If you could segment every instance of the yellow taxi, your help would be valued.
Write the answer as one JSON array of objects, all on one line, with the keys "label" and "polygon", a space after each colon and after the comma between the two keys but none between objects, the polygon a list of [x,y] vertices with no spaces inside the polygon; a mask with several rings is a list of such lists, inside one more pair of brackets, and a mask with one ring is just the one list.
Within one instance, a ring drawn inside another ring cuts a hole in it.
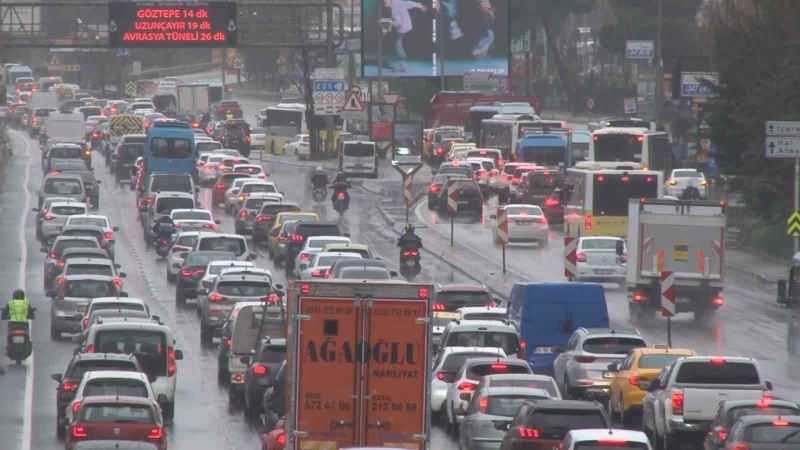
[{"label": "yellow taxi", "polygon": [[621,421],[626,424],[632,423],[641,414],[641,404],[646,392],[646,388],[650,381],[656,378],[663,368],[672,364],[676,359],[686,356],[696,356],[696,352],[689,349],[683,349],[669,348],[659,345],[647,348],[639,348],[632,350],[622,362],[616,364],[616,370],[612,371],[614,376],[611,384],[610,396],[613,413],[619,415]]},{"label": "yellow taxi", "polygon": [[301,212],[282,212],[277,214],[273,226],[268,233],[267,242],[269,257],[279,262],[285,257],[286,253],[287,244],[291,237],[285,235],[283,225],[288,222],[294,221],[319,223],[320,219],[318,214],[314,212],[309,212],[303,211]]}]

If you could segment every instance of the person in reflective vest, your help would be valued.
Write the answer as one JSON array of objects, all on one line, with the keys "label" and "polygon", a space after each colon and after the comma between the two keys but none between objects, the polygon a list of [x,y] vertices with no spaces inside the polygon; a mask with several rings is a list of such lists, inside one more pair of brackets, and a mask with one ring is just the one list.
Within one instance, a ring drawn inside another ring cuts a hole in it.
[{"label": "person in reflective vest", "polygon": [[34,310],[26,299],[24,291],[20,289],[18,289],[13,292],[12,299],[2,310],[2,318],[9,321],[11,326],[23,326],[27,327],[28,321],[34,319]]}]

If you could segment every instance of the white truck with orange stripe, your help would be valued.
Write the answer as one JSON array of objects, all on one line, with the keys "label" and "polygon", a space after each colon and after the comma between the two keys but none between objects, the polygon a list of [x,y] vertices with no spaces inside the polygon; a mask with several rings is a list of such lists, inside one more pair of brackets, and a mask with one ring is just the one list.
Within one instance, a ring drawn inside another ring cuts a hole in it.
[{"label": "white truck with orange stripe", "polygon": [[371,447],[425,450],[430,448],[429,438],[430,420],[428,413],[430,376],[430,321],[434,290],[432,285],[406,283],[401,281],[380,281],[322,280],[294,282],[289,292],[287,307],[288,325],[286,423],[287,450],[335,450],[354,447]]},{"label": "white truck with orange stripe", "polygon": [[629,311],[633,319],[662,310],[661,275],[672,275],[664,278],[672,282],[673,289],[667,297],[672,303],[668,308],[676,313],[693,312],[696,319],[701,320],[723,305],[724,266],[726,214],[724,202],[708,201],[690,201],[663,199],[631,199],[629,203],[626,282]]}]

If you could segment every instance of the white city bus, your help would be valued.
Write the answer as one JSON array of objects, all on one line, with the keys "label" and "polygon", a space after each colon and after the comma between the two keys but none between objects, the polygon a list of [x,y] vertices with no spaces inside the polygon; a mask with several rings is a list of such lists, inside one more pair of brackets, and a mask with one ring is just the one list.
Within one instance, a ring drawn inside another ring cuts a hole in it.
[{"label": "white city bus", "polygon": [[265,148],[272,154],[284,154],[284,144],[296,135],[307,133],[307,127],[305,113],[306,109],[304,104],[279,104],[276,106],[267,108],[265,120]]},{"label": "white city bus", "polygon": [[663,132],[654,132],[644,128],[632,128],[610,127],[596,130],[592,134],[592,138],[589,145],[589,161],[608,162],[621,162],[630,161],[642,164],[645,168],[664,172],[673,168],[674,158],[667,134]]},{"label": "white city bus", "polygon": [[626,237],[628,227],[628,201],[632,198],[663,198],[663,175],[661,171],[648,170],[641,164],[633,162],[603,162],[583,161],[567,170],[563,187],[564,219],[564,236],[613,236]]}]

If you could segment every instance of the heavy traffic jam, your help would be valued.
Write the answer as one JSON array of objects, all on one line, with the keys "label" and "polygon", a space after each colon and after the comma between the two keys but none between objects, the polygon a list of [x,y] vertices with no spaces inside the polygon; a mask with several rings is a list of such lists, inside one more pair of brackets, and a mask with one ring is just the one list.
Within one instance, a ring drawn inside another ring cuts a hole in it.
[{"label": "heavy traffic jam", "polygon": [[[131,93],[85,86],[64,74],[40,74],[25,58],[4,63],[2,71],[8,102],[0,106],[6,150],[0,200],[4,256],[2,317],[7,331],[0,390],[10,412],[1,416],[2,448],[86,450],[90,449],[435,450],[800,450],[800,403],[796,382],[797,327],[791,314],[786,334],[784,310],[798,297],[800,258],[775,289],[746,277],[729,254],[729,204],[718,176],[676,157],[671,134],[660,124],[632,113],[586,119],[567,112],[548,112],[537,96],[443,90],[427,101],[426,117],[391,124],[417,131],[385,141],[353,119],[317,120],[307,86],[284,87],[266,97],[204,71],[171,73],[130,81]],[[382,1],[398,37],[378,75],[415,71],[412,34],[422,2]],[[491,27],[470,50],[476,59],[492,58]],[[452,8],[446,36],[459,40],[458,15]],[[490,24],[499,10],[482,0],[481,8]],[[444,10],[459,2],[442,0]]]}]

